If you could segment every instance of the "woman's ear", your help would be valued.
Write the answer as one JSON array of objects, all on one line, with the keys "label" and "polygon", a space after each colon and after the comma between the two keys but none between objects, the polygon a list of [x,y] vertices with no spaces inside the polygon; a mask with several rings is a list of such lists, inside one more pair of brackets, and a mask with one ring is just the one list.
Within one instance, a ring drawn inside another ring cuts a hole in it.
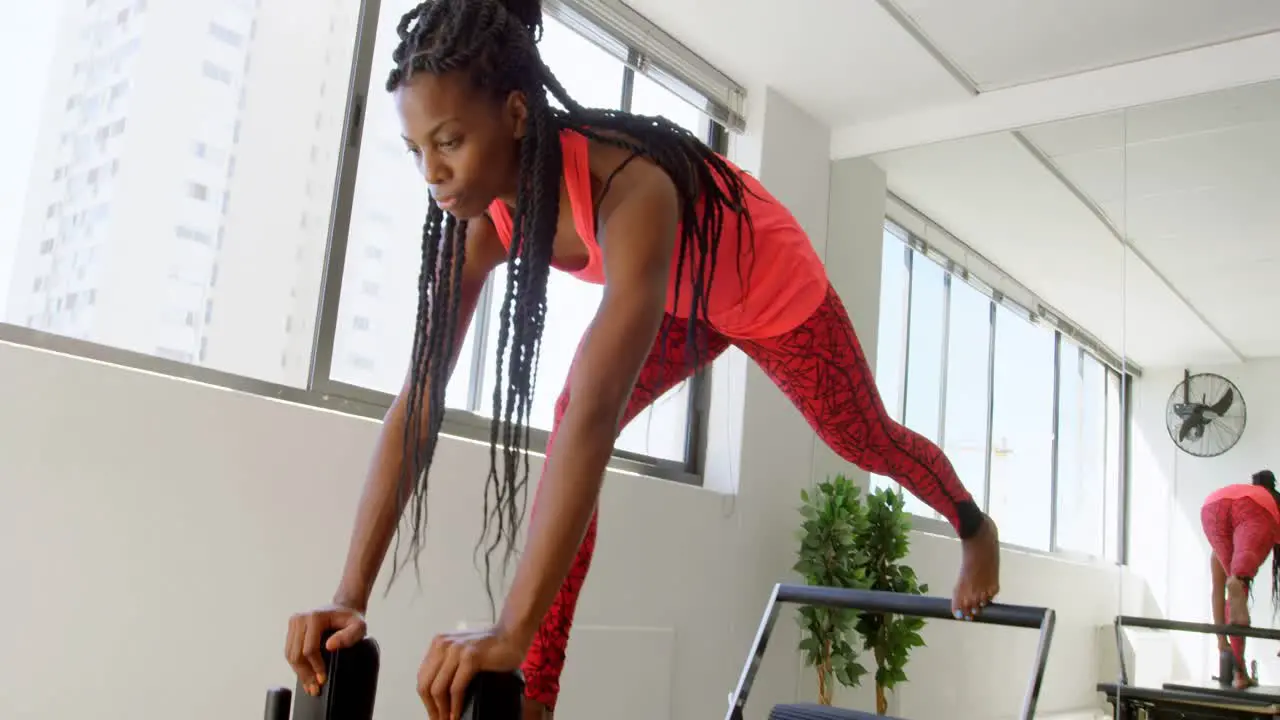
[{"label": "woman's ear", "polygon": [[504,107],[504,114],[510,127],[513,138],[517,140],[523,139],[526,135],[528,108],[525,95],[520,91],[512,91],[507,97]]}]

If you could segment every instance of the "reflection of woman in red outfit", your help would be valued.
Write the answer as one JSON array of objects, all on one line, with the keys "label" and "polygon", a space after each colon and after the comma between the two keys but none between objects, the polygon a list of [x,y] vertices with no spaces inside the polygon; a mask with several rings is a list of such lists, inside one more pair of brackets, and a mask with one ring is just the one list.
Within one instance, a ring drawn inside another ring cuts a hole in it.
[{"label": "reflection of woman in red outfit", "polygon": [[[1272,576],[1272,605],[1280,608],[1280,522],[1280,497],[1277,493],[1275,475],[1268,469],[1252,475],[1252,484],[1232,484],[1214,491],[1204,502],[1201,512],[1202,527],[1212,549],[1211,565],[1213,581],[1212,606],[1214,623],[1223,624],[1230,624],[1250,625],[1248,598],[1253,579],[1269,552],[1273,553]],[[1229,644],[1234,661],[1234,687],[1247,688],[1251,682],[1245,670],[1243,637],[1231,636]],[[1218,636],[1219,651],[1228,651],[1227,636]]]}]

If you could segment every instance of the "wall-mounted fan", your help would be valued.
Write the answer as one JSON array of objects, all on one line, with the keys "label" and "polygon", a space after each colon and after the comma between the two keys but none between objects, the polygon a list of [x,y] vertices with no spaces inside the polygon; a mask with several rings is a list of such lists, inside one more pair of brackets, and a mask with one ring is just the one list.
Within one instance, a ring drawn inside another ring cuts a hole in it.
[{"label": "wall-mounted fan", "polygon": [[1225,453],[1238,442],[1246,425],[1247,413],[1245,402],[1239,390],[1231,381],[1220,375],[1209,373],[1192,374],[1184,370],[1184,380],[1175,387],[1167,402],[1166,423],[1170,437],[1181,450],[1196,457],[1214,457]]}]

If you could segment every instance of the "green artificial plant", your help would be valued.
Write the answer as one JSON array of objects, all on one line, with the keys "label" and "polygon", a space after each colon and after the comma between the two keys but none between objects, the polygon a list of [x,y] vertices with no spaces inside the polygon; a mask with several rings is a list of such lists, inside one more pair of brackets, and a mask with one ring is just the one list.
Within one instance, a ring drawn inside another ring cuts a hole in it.
[{"label": "green artificial plant", "polygon": [[[872,589],[921,595],[927,593],[928,587],[919,583],[912,568],[902,562],[909,550],[910,517],[898,492],[886,488],[869,494],[864,504],[859,487],[842,474],[819,484],[811,491],[802,490],[800,545],[795,569],[808,585],[855,589]],[[817,671],[819,703],[830,706],[836,682],[847,687],[858,687],[867,670],[859,661],[859,650],[870,651],[876,662],[876,704],[879,715],[887,712],[888,692],[907,679],[905,671],[911,649],[925,645],[920,634],[925,622],[919,618],[808,606],[798,611],[802,634],[799,647],[807,664]]]},{"label": "green artificial plant", "polygon": [[[871,589],[924,596],[929,586],[919,583],[913,568],[903,563],[909,552],[910,515],[904,508],[904,501],[900,492],[886,488],[871,493],[866,498],[865,521],[859,527],[855,541],[864,562],[861,576],[865,578]],[[888,710],[887,693],[900,683],[907,682],[906,667],[912,649],[925,645],[920,633],[926,623],[922,618],[878,613],[861,613],[855,628],[863,641],[863,649],[871,651],[876,663],[876,711],[883,716]]]},{"label": "green artificial plant", "polygon": [[[810,492],[802,489],[800,510],[803,520],[798,536],[800,547],[794,569],[810,585],[844,588],[867,588],[869,584],[865,577],[866,554],[859,546],[859,538],[867,534],[866,514],[860,498],[860,489],[842,474],[831,480],[820,483]],[[831,705],[834,681],[849,687],[856,687],[867,670],[858,662],[856,625],[858,620],[856,611],[804,605],[798,612],[802,635],[799,647],[808,665],[816,668],[820,704]]]}]

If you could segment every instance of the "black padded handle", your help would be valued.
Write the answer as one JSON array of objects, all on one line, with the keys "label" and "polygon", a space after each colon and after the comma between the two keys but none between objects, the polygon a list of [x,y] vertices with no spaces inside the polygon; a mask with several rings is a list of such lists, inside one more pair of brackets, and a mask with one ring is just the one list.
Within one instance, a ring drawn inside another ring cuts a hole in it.
[{"label": "black padded handle", "polygon": [[[880,591],[848,589],[792,584],[781,584],[778,589],[777,600],[781,602],[842,608],[873,612],[883,612],[929,618],[954,620],[949,599],[940,597],[913,595]],[[998,604],[987,605],[973,618],[973,622],[1034,629],[1040,629],[1049,609],[1041,607]]]},{"label": "black padded handle", "polygon": [[512,720],[521,717],[524,692],[523,675],[519,672],[486,672],[479,672],[469,684],[462,714],[462,720]]},{"label": "black padded handle", "polygon": [[292,692],[288,688],[282,687],[271,688],[267,693],[264,720],[289,720],[289,716],[292,697]]}]

